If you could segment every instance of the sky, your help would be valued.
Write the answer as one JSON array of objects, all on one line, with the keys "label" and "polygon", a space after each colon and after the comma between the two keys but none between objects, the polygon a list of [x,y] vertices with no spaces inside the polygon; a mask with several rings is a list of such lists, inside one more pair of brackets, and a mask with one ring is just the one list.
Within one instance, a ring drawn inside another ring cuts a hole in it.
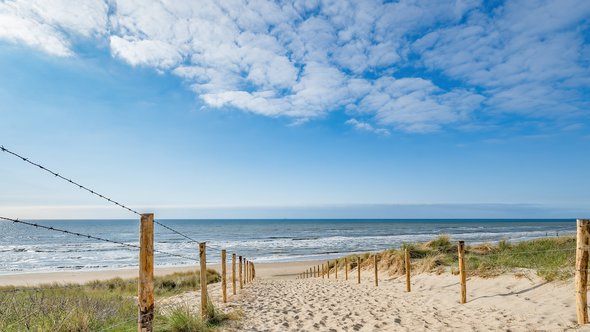
[{"label": "sky", "polygon": [[[153,212],[160,218],[590,218],[590,1],[578,0],[540,1],[403,0],[397,1],[127,1],[5,0],[0,2],[0,144],[142,212]],[[16,218],[132,218],[136,217],[5,154],[0,154],[0,215]]]}]

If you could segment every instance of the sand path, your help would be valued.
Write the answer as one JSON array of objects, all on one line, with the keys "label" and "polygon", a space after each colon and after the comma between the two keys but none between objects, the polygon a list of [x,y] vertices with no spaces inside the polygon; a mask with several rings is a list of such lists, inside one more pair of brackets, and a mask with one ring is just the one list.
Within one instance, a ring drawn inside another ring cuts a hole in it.
[{"label": "sand path", "polygon": [[468,282],[468,303],[461,305],[458,301],[458,277],[451,275],[438,275],[423,274],[414,278],[412,293],[404,293],[404,281],[400,279],[381,280],[378,288],[370,280],[365,278],[360,285],[353,281],[318,279],[259,279],[245,289],[241,296],[228,304],[228,308],[238,308],[243,311],[243,319],[233,324],[227,331],[458,331],[568,331],[575,330],[590,331],[588,326],[581,328],[576,324],[574,290],[572,282],[562,283],[546,283],[534,277],[530,279],[507,275],[489,279],[471,278]]}]

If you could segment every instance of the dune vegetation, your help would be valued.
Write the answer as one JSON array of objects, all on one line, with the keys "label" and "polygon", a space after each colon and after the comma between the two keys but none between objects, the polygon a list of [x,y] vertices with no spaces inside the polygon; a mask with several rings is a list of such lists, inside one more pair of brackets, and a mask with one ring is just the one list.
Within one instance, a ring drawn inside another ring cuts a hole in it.
[{"label": "dune vegetation", "polygon": [[[132,331],[137,331],[137,307],[136,303],[137,279],[127,279],[116,278],[108,280],[90,282],[82,285],[74,284],[51,284],[32,288],[22,287],[0,287],[0,331]],[[210,302],[208,320],[204,322],[200,316],[183,307],[174,308],[170,310],[156,312],[154,323],[158,331],[183,332],[213,331],[232,317],[216,308]],[[154,292],[157,299],[201,288],[197,272],[175,273],[154,278]],[[220,275],[215,270],[207,269],[207,283],[220,282]]]},{"label": "dune vegetation", "polygon": [[[547,281],[564,280],[573,276],[575,260],[575,238],[571,236],[563,236],[561,237],[551,237],[513,243],[504,240],[494,244],[488,243],[473,245],[467,245],[465,249],[465,258],[466,270],[469,276],[491,277],[510,272],[523,276],[530,272],[535,273]],[[448,235],[442,235],[426,243],[408,243],[397,249],[392,249],[376,253],[369,253],[347,256],[351,268],[357,267],[357,257],[361,257],[361,268],[372,268],[374,255],[377,255],[378,263],[380,271],[386,271],[392,276],[397,276],[405,273],[404,262],[404,249],[410,249],[411,268],[414,273],[442,273],[447,272],[458,273],[458,256],[457,243],[451,241]],[[338,260],[339,268],[344,268],[344,259]],[[332,269],[335,263],[331,261]]]}]

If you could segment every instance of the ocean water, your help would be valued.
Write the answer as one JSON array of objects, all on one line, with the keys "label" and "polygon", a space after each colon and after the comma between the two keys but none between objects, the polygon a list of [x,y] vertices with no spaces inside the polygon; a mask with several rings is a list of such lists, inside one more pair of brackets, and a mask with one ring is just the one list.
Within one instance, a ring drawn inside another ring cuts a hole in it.
[{"label": "ocean water", "polygon": [[[493,242],[505,239],[513,242],[548,236],[575,234],[575,220],[464,220],[333,220],[157,220],[197,240],[207,242],[208,248],[207,254],[208,262],[219,262],[220,256],[219,248],[226,248],[229,255],[236,253],[256,262],[296,261],[331,258],[357,252],[374,251],[400,246],[404,242],[425,242],[441,234],[449,234],[453,240],[464,240],[469,243]],[[109,269],[137,266],[138,250],[117,245],[36,228],[29,226],[0,221],[0,274],[50,271]],[[139,220],[44,220],[37,223],[76,232],[93,235],[131,244],[138,244]],[[156,224],[154,239],[155,249],[191,257],[198,258],[198,245]],[[183,265],[197,263],[181,258],[155,254],[155,265]]]}]

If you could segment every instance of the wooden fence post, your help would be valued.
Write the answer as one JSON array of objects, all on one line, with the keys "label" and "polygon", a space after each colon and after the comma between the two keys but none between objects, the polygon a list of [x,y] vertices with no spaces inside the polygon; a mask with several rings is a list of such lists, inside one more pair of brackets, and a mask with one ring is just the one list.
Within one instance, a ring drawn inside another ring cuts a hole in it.
[{"label": "wooden fence post", "polygon": [[200,261],[200,277],[201,299],[201,315],[204,321],[207,317],[207,305],[208,301],[207,296],[207,278],[206,255],[206,243],[204,242],[199,243]]},{"label": "wooden fence post", "polygon": [[346,256],[344,260],[345,264],[344,262],[345,268],[345,280],[348,280],[348,260]]},{"label": "wooden fence post", "polygon": [[250,283],[250,280],[248,278],[249,271],[248,270],[248,263],[251,263],[246,259],[244,259],[244,285]]},{"label": "wooden fence post", "polygon": [[460,303],[464,304],[465,302],[466,304],[466,279],[465,262],[464,258],[465,252],[465,246],[464,241],[459,241],[458,249],[459,265],[460,282],[461,286],[461,294]]},{"label": "wooden fence post", "polygon": [[232,255],[232,285],[233,295],[235,295],[237,294],[236,287],[236,255],[234,252]]},{"label": "wooden fence post", "polygon": [[154,262],[153,253],[153,224],[154,218],[153,214],[142,214],[140,221],[140,243],[139,266],[138,293],[138,332],[149,332],[153,331],[154,306],[154,299],[153,266]]},{"label": "wooden fence post", "polygon": [[320,265],[318,265],[317,268],[317,277],[319,278],[321,275]]},{"label": "wooden fence post", "polygon": [[336,258],[335,263],[335,279],[338,279],[338,261]]},{"label": "wooden fence post", "polygon": [[243,289],[243,270],[242,266],[243,264],[243,260],[242,256],[239,256],[239,267],[238,265],[239,271],[239,280],[240,290]]},{"label": "wooden fence post", "polygon": [[221,260],[222,280],[222,289],[223,303],[227,303],[227,290],[226,269],[226,250],[222,248],[221,255]]},{"label": "wooden fence post", "polygon": [[376,253],[374,256],[374,265],[375,283],[376,288],[378,285],[378,258]]},{"label": "wooden fence post", "polygon": [[327,264],[327,277],[329,280],[330,276],[330,270],[329,261],[328,259],[326,266]]},{"label": "wooden fence post", "polygon": [[254,279],[256,278],[256,274],[255,265],[256,264],[252,263],[253,278]]},{"label": "wooden fence post", "polygon": [[360,284],[361,282],[361,259],[359,256],[357,259],[357,283]]},{"label": "wooden fence post", "polygon": [[325,277],[325,268],[323,262],[321,265],[321,274],[323,280]]},{"label": "wooden fence post", "polygon": [[406,291],[409,292],[411,291],[410,272],[411,274],[410,254],[408,248],[405,248],[405,262],[406,282]]},{"label": "wooden fence post", "polygon": [[587,295],[588,267],[589,253],[588,251],[590,243],[590,220],[579,219],[577,220],[576,255],[576,267],[575,276],[576,296],[577,312],[578,324],[588,324]]}]

